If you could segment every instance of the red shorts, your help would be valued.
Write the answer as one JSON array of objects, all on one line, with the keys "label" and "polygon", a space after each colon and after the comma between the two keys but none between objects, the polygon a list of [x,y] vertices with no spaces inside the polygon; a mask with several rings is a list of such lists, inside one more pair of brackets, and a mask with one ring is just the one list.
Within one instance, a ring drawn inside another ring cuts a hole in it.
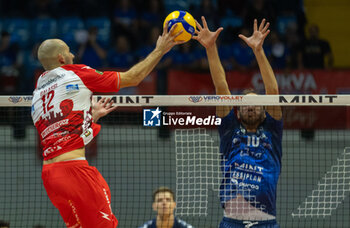
[{"label": "red shorts", "polygon": [[113,228],[117,227],[118,221],[112,212],[110,203],[111,201],[111,195],[108,185],[102,176],[95,167],[89,166],[87,160],[80,160],[76,161],[71,161],[59,162],[46,165],[43,166],[42,175],[44,186],[49,197],[54,206],[58,209],[67,227],[74,228]]}]

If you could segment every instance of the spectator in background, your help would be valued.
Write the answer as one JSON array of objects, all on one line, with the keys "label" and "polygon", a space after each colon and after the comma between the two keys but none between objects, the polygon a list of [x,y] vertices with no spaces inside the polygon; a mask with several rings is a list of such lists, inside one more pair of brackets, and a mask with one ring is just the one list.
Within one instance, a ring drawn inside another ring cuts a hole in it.
[{"label": "spectator in background", "polygon": [[156,228],[160,227],[165,228],[194,228],[188,224],[184,221],[179,219],[174,216],[174,211],[176,207],[175,196],[174,192],[170,188],[166,187],[160,187],[154,191],[152,196],[153,200],[152,208],[157,214],[156,218],[147,222],[139,228]]},{"label": "spectator in background", "polygon": [[27,12],[31,15],[28,15],[34,18],[46,18],[55,17],[57,16],[57,12],[56,7],[57,7],[55,3],[57,1],[47,0],[36,0],[32,1],[28,1],[28,10]]},{"label": "spectator in background", "polygon": [[59,3],[58,7],[61,12],[64,12],[64,16],[67,17],[81,17],[81,11],[80,11],[82,7],[80,6],[83,4],[83,0],[60,0]]},{"label": "spectator in background", "polygon": [[263,18],[264,19],[268,20],[270,23],[274,25],[276,20],[276,14],[272,6],[272,4],[270,0],[250,0],[248,4],[247,9],[247,13],[244,18],[244,25],[246,26],[250,26],[251,21],[255,21],[253,20],[256,19],[260,22]]},{"label": "spectator in background", "polygon": [[217,10],[217,6],[213,4],[213,1],[211,0],[201,0],[201,4],[200,4],[199,8],[196,9],[193,14],[194,18],[200,18],[201,16],[205,16],[209,27],[216,27],[218,23],[219,18],[218,17]]},{"label": "spectator in background", "polygon": [[290,64],[290,53],[289,49],[286,45],[280,38],[277,32],[271,32],[269,42],[269,44],[266,51],[268,54],[272,68],[275,69],[283,69],[287,68]]},{"label": "spectator in background", "polygon": [[165,17],[164,7],[163,2],[162,0],[148,0],[150,1],[146,1],[142,2],[143,6],[143,10],[141,12],[141,16],[139,21],[140,23],[140,31],[142,31],[137,34],[141,36],[143,41],[147,39],[147,35],[153,26],[156,26],[161,28],[163,25],[163,21]]},{"label": "spectator in background", "polygon": [[114,46],[111,50],[108,55],[108,66],[116,68],[127,69],[134,65],[135,61],[134,55],[132,54],[129,41],[127,37],[124,35],[119,35],[115,40]]},{"label": "spectator in background", "polygon": [[98,28],[96,27],[90,27],[88,31],[88,37],[86,41],[80,45],[78,52],[78,61],[83,64],[90,66],[90,67],[99,69],[105,65],[104,62],[105,61],[107,57],[107,53],[104,48],[99,44],[97,40]]},{"label": "spectator in background", "polygon": [[[243,40],[240,39],[233,42],[229,50],[230,51],[232,52],[232,56],[231,61],[234,69],[242,71],[246,71],[247,70],[256,68],[257,64],[255,59],[254,54],[251,48],[250,49]],[[249,30],[248,28],[244,27],[240,30],[240,34],[243,34],[244,36],[248,36],[250,35]]]},{"label": "spectator in background", "polygon": [[190,43],[192,42],[188,42],[184,44],[179,46],[171,52],[172,60],[172,67],[176,69],[183,70],[194,70],[196,67],[196,62],[195,64],[196,59],[195,55],[193,51],[193,45]]},{"label": "spectator in background", "polygon": [[8,222],[6,222],[2,220],[0,220],[0,228],[9,228],[10,227],[10,223]]},{"label": "spectator in background", "polygon": [[138,29],[137,11],[133,5],[134,1],[124,0],[117,0],[115,4],[115,7],[113,11],[113,23],[114,37],[115,37],[122,34],[122,35],[126,35],[131,41],[133,43],[137,40],[137,36],[139,32]]},{"label": "spectator in background", "polygon": [[231,11],[234,15],[244,18],[247,12],[247,2],[249,1],[243,0],[234,0],[236,1],[228,0],[219,0],[217,1],[218,7],[218,11],[223,13],[227,11]]},{"label": "spectator in background", "polygon": [[[325,40],[319,38],[319,28],[316,24],[311,24],[308,29],[309,34],[309,38],[304,41],[301,45],[298,54],[298,65],[299,69],[329,69],[333,67],[333,57],[329,43]],[[301,129],[301,136],[306,139],[310,140],[314,139],[315,135],[314,129]],[[304,93],[308,93],[308,91],[303,91]]]},{"label": "spectator in background", "polygon": [[1,93],[8,94],[15,94],[18,89],[18,79],[20,72],[21,62],[19,52],[19,46],[15,43],[11,43],[11,34],[6,31],[2,31],[1,35],[0,46],[0,89]]},{"label": "spectator in background", "polygon": [[298,68],[298,51],[300,44],[301,37],[298,35],[298,27],[296,24],[292,24],[286,28],[285,42],[290,52],[290,58],[289,67],[293,69]]},{"label": "spectator in background", "polygon": [[[142,60],[143,59],[154,49],[154,45],[156,42],[160,34],[160,29],[158,26],[153,26],[148,34],[148,39],[147,39],[145,44],[137,50],[136,51],[136,57],[138,61]],[[172,61],[172,55],[168,53],[167,53],[161,60],[158,64],[155,69],[159,70],[160,69],[166,69],[171,65]],[[171,50],[170,53],[172,52]]]},{"label": "spectator in background", "polygon": [[309,38],[307,39],[301,44],[298,55],[298,60],[299,68],[304,69],[302,68],[313,69],[329,69],[333,67],[333,57],[330,45],[328,41],[319,38],[319,27],[314,24],[310,25],[308,30],[309,34]]},{"label": "spectator in background", "polygon": [[40,44],[41,43],[37,43],[35,44],[34,44],[32,49],[24,50],[23,53],[23,66],[25,69],[21,77],[20,84],[20,89],[21,93],[26,94],[31,94],[34,89],[35,84],[36,80],[36,75],[39,76],[38,71],[42,72],[42,67],[37,57],[37,51]]}]

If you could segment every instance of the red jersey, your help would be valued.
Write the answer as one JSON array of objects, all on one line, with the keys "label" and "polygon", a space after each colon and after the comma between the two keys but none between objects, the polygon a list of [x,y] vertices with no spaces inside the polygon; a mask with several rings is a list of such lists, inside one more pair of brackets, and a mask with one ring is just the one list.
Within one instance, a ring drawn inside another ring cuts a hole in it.
[{"label": "red jersey", "polygon": [[91,100],[93,92],[118,92],[120,88],[120,74],[117,72],[106,71],[100,72],[85,65],[72,64],[65,65],[43,73],[38,79],[33,95],[32,106],[32,119],[38,131],[43,150],[44,161],[67,152],[83,147],[87,144],[97,135],[101,126],[92,122],[91,108]]}]

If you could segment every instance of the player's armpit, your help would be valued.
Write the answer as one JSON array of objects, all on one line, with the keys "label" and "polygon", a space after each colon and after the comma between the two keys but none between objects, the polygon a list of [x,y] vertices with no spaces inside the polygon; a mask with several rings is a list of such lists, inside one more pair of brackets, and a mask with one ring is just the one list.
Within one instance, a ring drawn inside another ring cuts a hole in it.
[{"label": "player's armpit", "polygon": [[122,88],[136,86],[138,85],[138,81],[134,79],[130,73],[128,72],[120,72],[120,88]]},{"label": "player's armpit", "polygon": [[281,120],[282,118],[282,110],[281,106],[267,106],[266,108],[266,112],[268,112],[270,116],[274,118],[276,120]]},{"label": "player's armpit", "polygon": [[216,115],[221,118],[222,118],[228,115],[232,109],[234,107],[230,106],[217,106],[216,109]]}]

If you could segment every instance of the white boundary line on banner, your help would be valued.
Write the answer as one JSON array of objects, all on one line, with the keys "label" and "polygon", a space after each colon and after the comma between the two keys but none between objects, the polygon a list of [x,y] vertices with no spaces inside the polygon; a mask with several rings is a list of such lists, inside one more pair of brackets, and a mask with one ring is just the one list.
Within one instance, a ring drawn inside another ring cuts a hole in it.
[{"label": "white boundary line on banner", "polygon": [[[301,95],[242,95],[133,95],[129,96],[125,95],[109,95],[93,96],[93,99],[98,100],[103,97],[112,98],[117,106],[131,106],[135,107],[150,106],[232,106],[253,105],[276,106],[350,106],[350,95],[324,94],[303,94]],[[31,107],[32,96],[24,95],[10,95],[8,96],[0,96],[0,106],[25,107]]]}]

